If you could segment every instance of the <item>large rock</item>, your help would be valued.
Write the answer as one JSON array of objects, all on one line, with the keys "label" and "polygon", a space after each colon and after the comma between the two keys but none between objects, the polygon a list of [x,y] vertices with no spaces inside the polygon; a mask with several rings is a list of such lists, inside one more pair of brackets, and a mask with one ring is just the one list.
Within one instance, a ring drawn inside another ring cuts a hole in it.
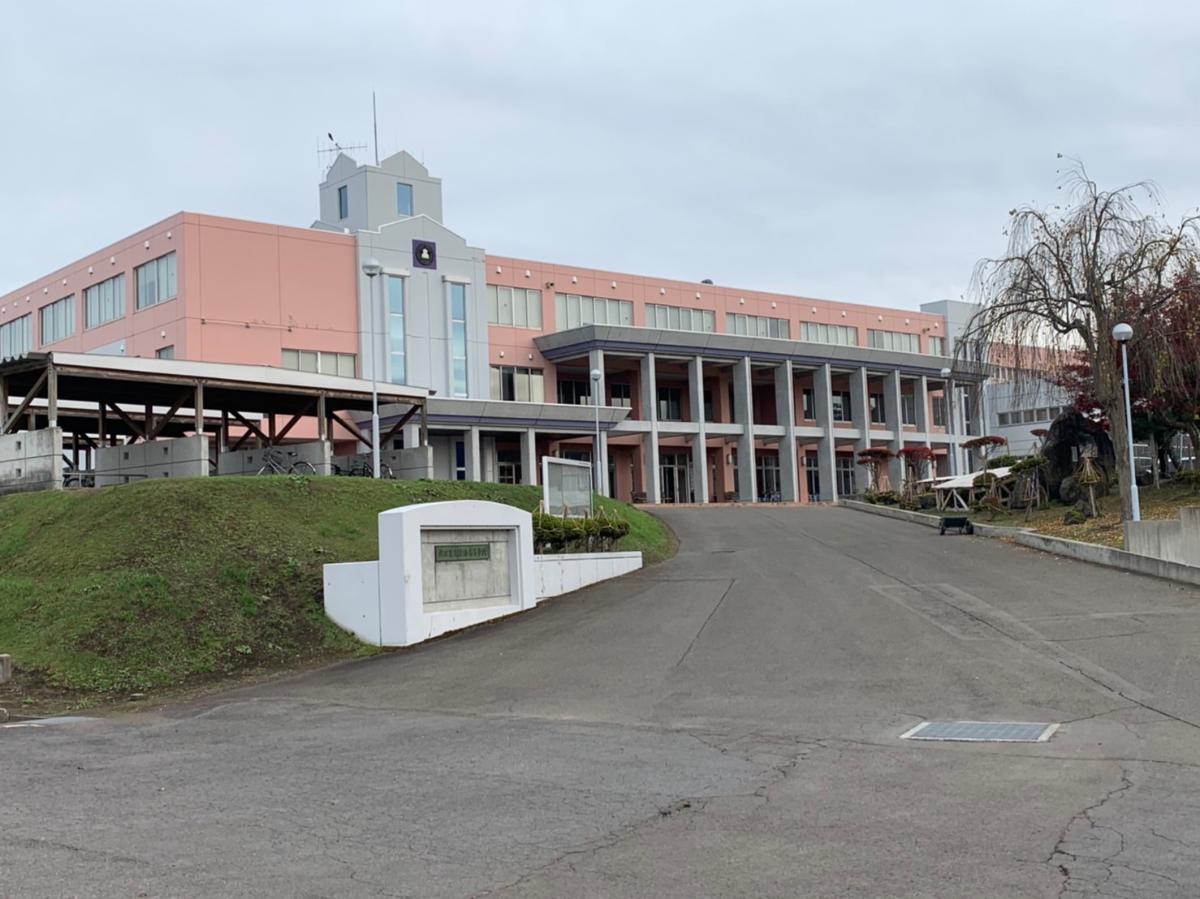
[{"label": "large rock", "polygon": [[[1087,492],[1074,484],[1074,476],[1083,453],[1094,449],[1095,455],[1094,463],[1108,482],[1113,479],[1116,468],[1115,455],[1111,438],[1099,425],[1074,412],[1062,415],[1053,422],[1046,437],[1042,452],[1047,461],[1044,471],[1047,489],[1051,497],[1070,503]],[[1060,495],[1060,487],[1066,479],[1066,497]],[[1096,493],[1102,494],[1105,489],[1099,488]]]}]

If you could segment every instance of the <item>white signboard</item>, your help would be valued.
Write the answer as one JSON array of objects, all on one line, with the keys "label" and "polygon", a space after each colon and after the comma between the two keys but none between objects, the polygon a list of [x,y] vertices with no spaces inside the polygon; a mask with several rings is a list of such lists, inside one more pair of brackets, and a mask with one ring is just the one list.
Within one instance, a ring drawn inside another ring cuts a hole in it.
[{"label": "white signboard", "polygon": [[545,456],[542,461],[543,467],[542,475],[544,511],[551,515],[574,518],[583,518],[592,515],[593,473],[591,463]]}]

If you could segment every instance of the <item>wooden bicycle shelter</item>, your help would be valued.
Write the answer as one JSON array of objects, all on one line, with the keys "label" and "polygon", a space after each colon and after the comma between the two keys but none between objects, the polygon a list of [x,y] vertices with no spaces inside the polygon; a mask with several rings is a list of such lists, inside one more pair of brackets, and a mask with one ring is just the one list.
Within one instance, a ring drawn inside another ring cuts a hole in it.
[{"label": "wooden bicycle shelter", "polygon": [[[47,427],[60,429],[92,448],[195,434],[215,434],[219,448],[232,452],[250,441],[262,447],[284,444],[300,422],[316,420],[316,438],[327,441],[338,427],[346,437],[369,445],[372,437],[355,422],[372,411],[372,381],[264,366],[52,352],[45,352],[0,361],[0,436]],[[379,382],[375,387],[379,405],[392,407],[388,433],[381,435],[381,445],[414,419],[419,426],[419,446],[428,445],[427,400],[431,392],[423,388]]]}]

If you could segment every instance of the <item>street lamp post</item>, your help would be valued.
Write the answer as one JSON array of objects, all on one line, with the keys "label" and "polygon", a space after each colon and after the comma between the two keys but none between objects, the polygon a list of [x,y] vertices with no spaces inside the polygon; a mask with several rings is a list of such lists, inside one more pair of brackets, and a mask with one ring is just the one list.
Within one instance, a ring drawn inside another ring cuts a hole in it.
[{"label": "street lamp post", "polygon": [[594,434],[594,477],[593,494],[600,491],[602,482],[601,473],[600,430],[599,426],[600,390],[600,381],[603,373],[598,369],[592,369],[590,373],[592,384],[592,394],[594,410],[594,421],[595,425]]},{"label": "street lamp post", "polygon": [[1130,389],[1127,350],[1127,345],[1133,334],[1133,328],[1128,323],[1119,323],[1113,328],[1112,336],[1121,346],[1123,372],[1124,400],[1127,436],[1127,448],[1130,484],[1131,516],[1134,522],[1140,521],[1140,504],[1134,459]]},{"label": "street lamp post", "polygon": [[370,321],[369,331],[372,402],[372,469],[374,479],[380,479],[380,428],[377,381],[377,346],[375,326],[377,317],[376,312],[375,285],[382,270],[382,264],[374,257],[370,257],[362,266],[362,270],[369,280],[368,312]]},{"label": "street lamp post", "polygon": [[954,427],[955,413],[953,392],[950,388],[951,383],[949,379],[952,372],[950,368],[944,367],[939,371],[945,382],[943,388],[945,398],[947,419],[946,426],[948,435],[952,438],[949,444],[951,475],[958,476],[958,462],[957,446],[954,439],[955,434]]}]

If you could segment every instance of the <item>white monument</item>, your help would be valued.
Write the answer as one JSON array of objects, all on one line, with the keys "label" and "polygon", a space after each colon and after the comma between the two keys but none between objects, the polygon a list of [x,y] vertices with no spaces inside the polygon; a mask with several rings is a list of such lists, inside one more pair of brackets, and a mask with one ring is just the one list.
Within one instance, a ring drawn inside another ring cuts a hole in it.
[{"label": "white monument", "polygon": [[325,613],[337,624],[367,642],[385,646],[407,646],[452,631],[535,607],[537,587],[530,513],[508,505],[480,501],[452,501],[402,507],[383,512],[379,517],[379,561],[332,564],[324,566]]}]

